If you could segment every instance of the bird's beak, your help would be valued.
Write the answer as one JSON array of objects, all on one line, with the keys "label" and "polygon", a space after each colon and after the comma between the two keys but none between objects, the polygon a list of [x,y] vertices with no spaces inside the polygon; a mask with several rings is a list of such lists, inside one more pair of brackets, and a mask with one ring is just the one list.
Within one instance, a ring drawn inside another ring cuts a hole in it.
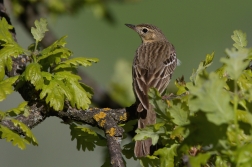
[{"label": "bird's beak", "polygon": [[135,30],[135,27],[137,26],[130,24],[125,24],[126,26],[134,30]]}]

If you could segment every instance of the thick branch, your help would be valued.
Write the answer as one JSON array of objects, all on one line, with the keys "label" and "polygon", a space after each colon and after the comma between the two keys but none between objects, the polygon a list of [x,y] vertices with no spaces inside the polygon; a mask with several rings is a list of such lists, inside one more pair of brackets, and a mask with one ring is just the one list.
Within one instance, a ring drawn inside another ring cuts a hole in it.
[{"label": "thick branch", "polygon": [[[88,124],[92,126],[96,126],[104,130],[107,139],[107,143],[109,151],[111,158],[111,166],[116,167],[124,167],[123,161],[121,153],[121,149],[120,145],[123,135],[123,130],[118,124],[127,121],[127,115],[126,109],[112,109],[106,108],[102,109],[96,108],[91,108],[87,110],[78,110],[75,108],[69,107],[71,106],[66,107],[64,111],[54,111],[51,109],[46,107],[46,105],[42,105],[37,103],[30,107],[29,112],[29,116],[27,117],[20,115],[14,118],[25,124],[30,128],[34,127],[43,121],[50,116],[55,116],[60,118],[65,121],[68,120],[80,122],[84,124]],[[11,120],[7,119],[3,119],[0,123],[1,125],[5,126],[21,135],[25,135],[19,126],[15,126]]]}]

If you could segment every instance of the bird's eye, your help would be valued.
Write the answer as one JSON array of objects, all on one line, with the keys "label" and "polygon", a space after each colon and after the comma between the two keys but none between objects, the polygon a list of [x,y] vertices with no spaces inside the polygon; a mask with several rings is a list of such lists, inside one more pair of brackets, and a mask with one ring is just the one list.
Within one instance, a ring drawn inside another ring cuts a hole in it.
[{"label": "bird's eye", "polygon": [[144,33],[146,33],[148,30],[145,28],[143,28],[142,31]]}]

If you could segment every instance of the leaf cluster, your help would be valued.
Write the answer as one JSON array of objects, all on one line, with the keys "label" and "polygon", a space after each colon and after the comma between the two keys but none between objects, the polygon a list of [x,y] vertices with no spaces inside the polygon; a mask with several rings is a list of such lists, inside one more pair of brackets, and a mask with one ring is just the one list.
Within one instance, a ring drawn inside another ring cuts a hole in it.
[{"label": "leaf cluster", "polygon": [[0,125],[0,134],[2,139],[6,139],[6,141],[11,142],[13,146],[17,146],[16,145],[22,150],[26,148],[26,144],[29,144],[38,145],[38,143],[35,137],[27,126],[21,122],[15,119],[9,117],[14,117],[20,114],[24,114],[22,115],[27,116],[29,115],[29,112],[27,110],[27,102],[22,102],[17,108],[11,109],[5,112],[0,111],[0,115],[1,119],[6,118],[7,118],[12,121],[13,124],[21,129],[24,136],[21,136],[15,132],[6,127],[2,125]]},{"label": "leaf cluster", "polygon": [[214,71],[208,72],[207,68],[213,63],[214,53],[206,55],[205,60],[200,63],[198,68],[193,71],[189,82],[185,82],[183,77],[176,80],[175,84],[178,88],[176,98],[172,100],[163,100],[161,96],[156,89],[151,89],[149,93],[150,100],[155,109],[158,119],[157,123],[142,129],[136,130],[135,140],[142,140],[151,137],[153,145],[157,144],[160,148],[155,151],[153,155],[141,160],[144,166],[155,166],[158,164],[152,165],[153,161],[158,159],[160,166],[164,167],[183,166],[189,165],[194,167],[209,166],[223,167],[234,166],[251,166],[252,162],[251,158],[252,152],[251,146],[252,138],[252,107],[251,103],[252,87],[252,73],[250,63],[252,59],[252,49],[247,47],[246,34],[237,29],[232,36],[233,41],[235,42],[232,49],[226,49],[226,57],[221,58],[222,66]]},{"label": "leaf cluster", "polygon": [[86,151],[86,149],[90,151],[93,151],[96,145],[97,146],[106,146],[106,141],[104,137],[87,127],[79,126],[75,125],[77,124],[72,123],[70,126],[72,139],[71,140],[77,139],[77,149],[79,150],[82,148],[83,151]]},{"label": "leaf cluster", "polygon": [[[61,38],[45,49],[39,49],[39,43],[43,38],[47,30],[47,21],[44,19],[40,19],[39,21],[35,21],[35,26],[31,30],[35,43],[30,45],[26,50],[17,44],[9,30],[14,28],[8,24],[4,17],[0,22],[0,42],[1,46],[0,53],[0,101],[2,101],[16,89],[16,91],[29,82],[32,86],[33,85],[39,96],[37,100],[45,101],[50,107],[56,111],[60,111],[63,110],[65,102],[69,101],[70,105],[78,109],[87,109],[91,103],[90,99],[92,95],[92,89],[88,86],[80,82],[81,78],[77,73],[78,66],[90,66],[94,63],[98,62],[98,59],[81,57],[71,58],[73,54],[69,49],[65,47],[66,43],[66,36]],[[1,125],[1,137],[13,142],[13,144],[18,146],[23,149],[25,148],[24,143],[37,143],[29,130],[30,129],[20,122],[16,122],[13,118],[18,115],[22,114],[27,117],[29,114],[26,101],[18,107],[5,112],[0,112],[1,119],[13,119],[14,125],[19,127],[25,135],[24,139],[17,134],[5,127]],[[13,59],[21,55],[26,55],[29,61],[30,61],[22,73],[22,74],[12,77],[7,78],[4,74],[8,71],[12,70]]]}]

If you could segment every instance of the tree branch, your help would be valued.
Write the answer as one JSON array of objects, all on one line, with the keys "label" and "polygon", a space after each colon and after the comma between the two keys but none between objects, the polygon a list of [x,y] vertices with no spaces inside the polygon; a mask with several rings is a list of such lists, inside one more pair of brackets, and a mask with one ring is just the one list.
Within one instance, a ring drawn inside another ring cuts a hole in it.
[{"label": "tree branch", "polygon": [[[87,110],[80,110],[73,108],[68,104],[63,111],[55,111],[50,108],[45,104],[42,105],[38,103],[35,103],[31,106],[29,106],[29,116],[19,115],[15,119],[25,124],[30,128],[32,128],[36,126],[40,123],[44,121],[47,117],[54,116],[58,117],[65,121],[67,120],[76,121],[85,124],[89,124],[89,125],[98,127],[104,130],[111,159],[111,165],[114,167],[122,167],[124,166],[122,157],[120,144],[123,136],[123,129],[117,125],[126,121],[128,117],[126,116],[128,115],[126,109],[113,109],[105,108],[101,109],[97,108],[90,108]],[[6,119],[1,120],[0,124],[7,127],[21,135],[25,135],[18,125],[16,127],[10,119],[6,118]]]}]

